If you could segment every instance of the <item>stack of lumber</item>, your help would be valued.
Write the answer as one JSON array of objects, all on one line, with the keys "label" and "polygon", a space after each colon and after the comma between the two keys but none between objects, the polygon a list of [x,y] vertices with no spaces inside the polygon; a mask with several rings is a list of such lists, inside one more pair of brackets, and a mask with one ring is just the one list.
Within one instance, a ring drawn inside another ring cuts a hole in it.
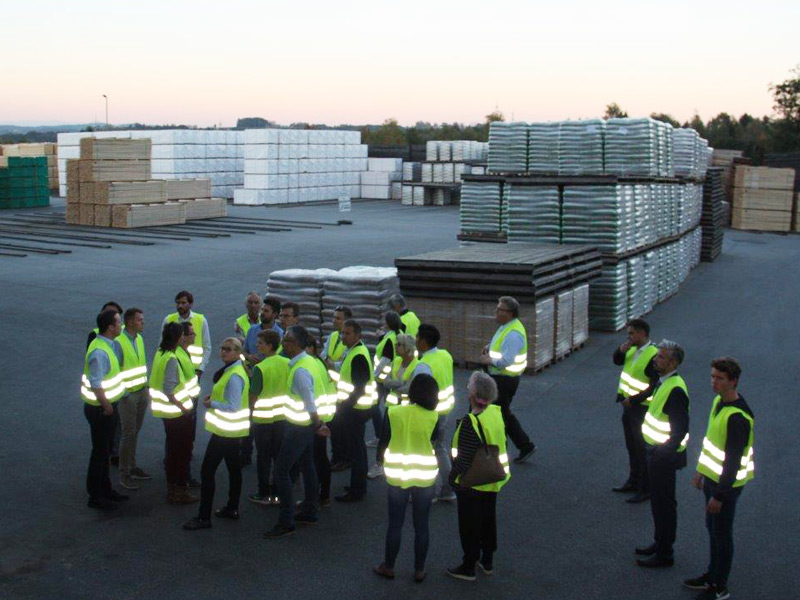
[{"label": "stack of lumber", "polygon": [[36,207],[49,205],[49,196],[47,159],[43,156],[34,157],[10,156],[1,156],[0,161],[0,209]]},{"label": "stack of lumber", "polygon": [[710,166],[722,169],[721,179],[726,200],[730,202],[731,198],[731,192],[734,169],[734,161],[743,159],[743,151],[737,150],[731,150],[713,149]]},{"label": "stack of lumber", "polygon": [[717,167],[708,168],[703,187],[703,202],[701,220],[702,241],[701,252],[701,260],[705,262],[713,262],[721,252],[724,234],[725,220],[723,205],[724,195],[722,184],[722,169]]},{"label": "stack of lumber", "polygon": [[55,143],[22,143],[20,144],[9,144],[0,146],[0,156],[11,157],[46,157],[47,164],[48,184],[49,191],[57,194],[59,185],[58,163]]},{"label": "stack of lumber", "polygon": [[790,231],[792,224],[795,173],[794,169],[784,168],[755,167],[743,165],[736,165],[733,182],[732,217],[732,227],[738,229],[769,231]]}]

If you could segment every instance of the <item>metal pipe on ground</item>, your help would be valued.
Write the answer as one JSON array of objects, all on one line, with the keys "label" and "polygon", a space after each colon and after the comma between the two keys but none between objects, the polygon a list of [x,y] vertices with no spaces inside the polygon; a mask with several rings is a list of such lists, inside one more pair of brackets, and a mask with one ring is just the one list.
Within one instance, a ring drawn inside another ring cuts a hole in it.
[{"label": "metal pipe on ground", "polygon": [[64,253],[70,253],[73,251],[69,250],[47,249],[28,246],[11,244],[4,244],[0,243],[0,248],[8,249],[13,250],[22,250],[37,253],[45,254],[56,255]]},{"label": "metal pipe on ground", "polygon": [[26,237],[6,234],[0,230],[0,239],[7,239],[23,241],[29,241],[41,244],[51,244],[71,246],[106,249],[112,248],[111,244],[97,244],[85,242],[80,242],[56,240],[32,239],[32,237],[45,237],[39,235]]}]

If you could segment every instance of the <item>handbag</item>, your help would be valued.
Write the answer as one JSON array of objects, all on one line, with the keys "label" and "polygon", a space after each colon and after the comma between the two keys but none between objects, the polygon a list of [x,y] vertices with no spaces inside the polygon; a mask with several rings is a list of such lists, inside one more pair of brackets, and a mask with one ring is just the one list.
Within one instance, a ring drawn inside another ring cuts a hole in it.
[{"label": "handbag", "polygon": [[476,416],[475,420],[478,426],[477,433],[481,444],[476,450],[469,468],[466,473],[459,478],[458,484],[463,487],[474,487],[498,482],[504,480],[507,475],[499,457],[500,452],[498,445],[487,445],[482,426],[479,419]]}]

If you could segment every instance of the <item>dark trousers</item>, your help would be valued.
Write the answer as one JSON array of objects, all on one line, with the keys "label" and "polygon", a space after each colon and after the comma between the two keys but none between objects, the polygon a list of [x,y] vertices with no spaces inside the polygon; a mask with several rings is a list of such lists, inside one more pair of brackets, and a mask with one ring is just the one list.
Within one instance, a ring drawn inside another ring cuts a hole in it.
[{"label": "dark trousers", "polygon": [[677,528],[677,504],[675,492],[676,488],[677,452],[672,451],[664,452],[661,447],[647,445],[647,455],[651,509],[654,523],[654,539],[656,546],[656,556],[663,558],[672,558]]},{"label": "dark trousers", "polygon": [[241,452],[242,464],[252,460],[252,457],[254,445],[254,436],[251,422],[251,433],[242,439]]},{"label": "dark trousers", "polygon": [[516,417],[511,411],[510,406],[519,385],[519,377],[514,377],[499,375],[491,375],[498,387],[498,396],[495,404],[501,408],[503,418],[507,435],[519,450],[527,449],[532,443],[529,437],[524,430]]},{"label": "dark trousers", "polygon": [[383,386],[383,384],[377,383],[378,401],[370,410],[371,414],[371,419],[374,431],[375,437],[379,439],[383,422],[384,411],[381,405],[385,406],[385,400],[388,395],[388,389]]},{"label": "dark trousers", "polygon": [[491,565],[497,546],[496,513],[497,492],[481,492],[473,490],[462,490],[456,492],[459,533],[463,552],[463,565],[474,570],[475,564],[482,556],[484,564]]},{"label": "dark trousers", "polygon": [[322,501],[329,499],[331,486],[331,463],[328,456],[327,449],[327,438],[319,435],[314,435],[314,463],[320,489],[319,497]]},{"label": "dark trousers", "polygon": [[[709,582],[718,587],[726,587],[731,568],[734,551],[733,530],[733,525],[736,507],[742,488],[734,488],[727,498],[718,514],[713,515],[706,512],[706,525],[710,540],[710,559],[707,571]],[[717,484],[706,477],[703,488],[706,504],[716,491]]]},{"label": "dark trousers", "polygon": [[199,510],[199,518],[206,520],[210,519],[215,491],[215,474],[220,464],[224,458],[229,475],[229,493],[227,507],[234,510],[238,510],[242,484],[242,478],[240,456],[241,438],[228,438],[212,434],[207,447],[201,468],[201,500]]},{"label": "dark trousers", "polygon": [[186,486],[189,464],[193,448],[193,440],[194,424],[191,414],[186,414],[176,418],[163,420],[166,437],[166,477],[168,485]]},{"label": "dark trousers", "polygon": [[112,490],[109,472],[109,463],[114,435],[119,422],[118,412],[116,403],[112,404],[113,412],[110,416],[104,415],[102,406],[95,406],[84,403],[84,415],[89,424],[92,446],[87,473],[87,491],[91,500],[98,500],[108,495]]},{"label": "dark trousers", "polygon": [[423,570],[429,546],[429,515],[435,491],[435,486],[402,488],[392,485],[388,485],[388,524],[386,536],[384,564],[389,568],[394,568],[397,555],[401,544],[402,530],[410,496],[412,505],[412,517],[415,536],[414,549],[414,560],[415,570]]},{"label": "dark trousers", "polygon": [[257,453],[258,492],[262,497],[276,495],[277,486],[273,487],[270,483],[270,476],[273,463],[277,464],[284,432],[285,421],[279,421],[274,423],[264,424],[252,424],[251,429]]},{"label": "dark trousers", "polygon": [[303,478],[305,497],[301,510],[304,515],[315,517],[317,512],[317,501],[318,486],[313,457],[313,447],[315,434],[312,425],[303,426],[286,423],[279,456],[276,466],[276,483],[280,500],[280,509],[279,524],[289,527],[294,526],[295,506],[293,496],[293,482],[291,472],[296,465]]},{"label": "dark trousers", "polygon": [[335,415],[329,426],[331,433],[332,462],[335,463],[351,462],[351,458],[348,447],[347,438],[346,415],[345,417],[346,410],[340,403],[336,409]]},{"label": "dark trousers", "polygon": [[647,459],[644,439],[641,428],[647,410],[646,406],[641,404],[628,407],[623,407],[622,422],[626,447],[629,458],[629,474],[628,481],[637,487],[638,491],[643,493],[648,491]]},{"label": "dark trousers", "polygon": [[350,493],[354,495],[362,495],[366,494],[368,463],[366,446],[364,438],[366,421],[370,419],[370,411],[347,408],[345,414],[345,421],[347,429],[347,436],[348,446],[352,462],[351,468]]}]

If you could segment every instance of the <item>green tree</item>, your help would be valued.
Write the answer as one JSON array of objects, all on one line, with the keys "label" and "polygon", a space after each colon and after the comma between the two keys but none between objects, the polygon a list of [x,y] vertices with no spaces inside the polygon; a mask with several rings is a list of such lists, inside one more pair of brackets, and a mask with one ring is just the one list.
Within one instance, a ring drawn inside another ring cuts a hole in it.
[{"label": "green tree", "polygon": [[605,113],[604,118],[608,119],[611,118],[628,118],[628,113],[621,108],[616,102],[612,103],[607,105]]},{"label": "green tree", "polygon": [[770,91],[772,91],[775,104],[774,109],[782,116],[789,121],[800,126],[800,64],[792,70],[794,77],[786,80],[776,85],[770,85]]},{"label": "green tree", "polygon": [[500,122],[505,121],[505,117],[504,117],[503,113],[498,110],[494,110],[485,117],[486,124],[489,124],[493,122]]},{"label": "green tree", "polygon": [[681,128],[681,123],[667,113],[658,113],[654,112],[650,114],[651,118],[658,121],[665,122],[671,124],[675,128]]}]

